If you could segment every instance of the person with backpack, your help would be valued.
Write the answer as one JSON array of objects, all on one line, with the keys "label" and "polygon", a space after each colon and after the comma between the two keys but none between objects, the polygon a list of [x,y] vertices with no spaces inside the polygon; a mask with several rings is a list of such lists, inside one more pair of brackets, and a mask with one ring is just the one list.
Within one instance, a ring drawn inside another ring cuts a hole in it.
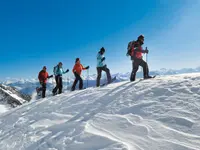
[{"label": "person with backpack", "polygon": [[79,80],[79,89],[80,91],[83,87],[83,81],[81,77],[81,73],[83,69],[84,70],[89,69],[89,66],[85,67],[82,67],[84,66],[80,63],[80,59],[78,58],[76,58],[74,67],[73,68],[72,72],[74,73],[75,79],[71,89],[71,91],[74,91],[77,83]]},{"label": "person with backpack", "polygon": [[148,54],[149,51],[148,51],[146,47],[145,51],[142,47],[142,46],[144,43],[144,37],[145,36],[141,35],[136,39],[138,40],[129,42],[127,50],[127,56],[131,56],[132,64],[132,72],[130,77],[130,81],[135,81],[137,71],[140,65],[143,69],[143,78],[146,79],[151,78],[153,77],[149,76],[149,70],[147,62],[144,61],[142,57],[143,52],[144,53]]},{"label": "person with backpack", "polygon": [[62,75],[70,71],[69,70],[68,68],[66,71],[63,70],[62,65],[63,65],[62,62],[58,62],[60,63],[56,66],[55,66],[53,71],[54,71],[55,78],[56,84],[56,86],[53,90],[52,92],[54,96],[55,95],[57,94],[57,90],[59,95],[60,94],[62,93],[63,83],[62,79]]},{"label": "person with backpack", "polygon": [[52,76],[54,75],[49,76],[47,70],[46,72],[47,69],[45,65],[42,70],[39,72],[38,77],[41,87],[39,89],[37,86],[36,90],[39,96],[39,92],[42,91],[42,98],[45,98],[46,92],[46,87],[47,79],[54,77]]},{"label": "person with backpack", "polygon": [[111,79],[110,70],[108,69],[106,64],[105,63],[105,56],[104,58],[105,49],[103,46],[98,53],[97,56],[97,75],[96,86],[98,87],[100,86],[100,82],[101,76],[102,71],[105,71],[107,76],[107,82],[108,84],[111,83]]}]

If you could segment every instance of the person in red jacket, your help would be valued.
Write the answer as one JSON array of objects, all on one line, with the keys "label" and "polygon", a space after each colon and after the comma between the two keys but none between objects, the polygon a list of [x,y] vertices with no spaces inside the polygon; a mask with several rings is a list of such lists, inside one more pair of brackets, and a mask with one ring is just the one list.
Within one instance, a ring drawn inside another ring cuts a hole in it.
[{"label": "person in red jacket", "polygon": [[75,76],[75,80],[72,86],[71,91],[74,91],[77,83],[79,80],[79,89],[81,90],[83,87],[83,81],[81,77],[81,73],[83,69],[84,70],[89,69],[89,66],[85,67],[84,68],[80,62],[80,59],[78,58],[76,58],[75,64],[72,71],[73,72]]},{"label": "person in red jacket", "polygon": [[149,70],[147,62],[146,62],[142,59],[142,55],[143,53],[147,53],[148,55],[148,51],[147,49],[143,50],[142,46],[144,43],[144,36],[142,35],[140,35],[137,40],[138,41],[134,41],[131,46],[129,50],[128,51],[127,55],[130,55],[131,56],[132,64],[132,72],[130,77],[130,81],[135,81],[137,71],[140,65],[143,69],[143,78],[146,79],[151,78],[153,77],[149,76]]},{"label": "person in red jacket", "polygon": [[38,77],[41,87],[40,88],[36,88],[37,93],[40,93],[38,92],[42,91],[42,98],[45,98],[46,88],[47,79],[53,77],[53,75],[49,76],[47,71],[45,70],[47,69],[45,65],[42,70],[39,72]]}]

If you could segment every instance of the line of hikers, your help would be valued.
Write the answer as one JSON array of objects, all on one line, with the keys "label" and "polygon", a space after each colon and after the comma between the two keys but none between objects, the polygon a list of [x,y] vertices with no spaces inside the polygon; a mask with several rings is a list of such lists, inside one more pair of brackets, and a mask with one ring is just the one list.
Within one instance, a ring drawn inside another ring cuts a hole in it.
[{"label": "line of hikers", "polygon": [[[153,77],[149,76],[149,71],[147,62],[144,61],[142,57],[142,53],[148,53],[147,47],[145,50],[141,47],[144,43],[144,36],[140,35],[137,39],[136,41],[132,41],[128,43],[127,51],[126,55],[131,57],[132,63],[132,73],[131,71],[130,81],[135,81],[137,71],[140,65],[143,69],[143,77],[144,79],[151,78]],[[102,71],[106,72],[107,78],[107,84],[111,83],[111,76],[110,71],[107,66],[105,62],[105,58],[104,53],[105,53],[105,49],[103,46],[98,53],[96,58],[97,60],[97,67],[96,65],[97,72],[96,87],[100,87],[100,83],[101,75]],[[62,75],[70,71],[69,70],[68,68],[65,72],[62,67],[62,62],[59,62],[57,66],[54,67],[54,75],[56,83],[55,87],[52,91],[53,95],[62,93],[63,83],[62,79]],[[72,71],[75,77],[75,79],[71,88],[71,91],[74,91],[76,86],[77,82],[79,82],[79,90],[83,89],[83,79],[81,78],[81,74],[82,70],[90,69],[89,68],[89,66],[85,67],[82,65],[79,58],[76,58],[74,67],[73,67]],[[42,70],[39,73],[38,77],[41,87],[36,89],[38,93],[42,90],[42,98],[45,98],[47,78],[48,79],[53,77],[53,75],[49,76],[46,66],[44,66]]]}]

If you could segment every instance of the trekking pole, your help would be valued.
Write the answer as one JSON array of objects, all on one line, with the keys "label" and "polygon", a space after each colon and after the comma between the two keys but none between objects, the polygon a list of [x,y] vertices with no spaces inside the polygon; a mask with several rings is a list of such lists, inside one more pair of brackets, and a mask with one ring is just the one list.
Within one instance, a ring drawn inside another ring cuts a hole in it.
[{"label": "trekking pole", "polygon": [[88,87],[88,82],[89,78],[88,80],[89,76],[89,68],[87,71],[87,89]]},{"label": "trekking pole", "polygon": [[[146,63],[148,59],[148,57],[147,52],[146,54]],[[146,49],[147,51],[147,46]]]},{"label": "trekking pole", "polygon": [[[148,59],[148,54],[146,52],[146,62],[148,66],[148,61],[147,63]],[[146,68],[146,73],[148,70],[146,66]],[[147,46],[146,49],[147,51]]]},{"label": "trekking pole", "polygon": [[69,78],[67,74],[67,90],[68,90]]}]

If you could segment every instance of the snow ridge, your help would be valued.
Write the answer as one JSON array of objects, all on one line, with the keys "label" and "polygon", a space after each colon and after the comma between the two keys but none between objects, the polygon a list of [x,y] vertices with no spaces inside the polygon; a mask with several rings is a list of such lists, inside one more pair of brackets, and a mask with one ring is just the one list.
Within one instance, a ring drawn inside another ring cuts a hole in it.
[{"label": "snow ridge", "polygon": [[65,93],[36,101],[33,101],[0,116],[0,149],[15,150],[34,150],[38,149],[49,150],[115,150],[167,150],[171,149],[180,150],[200,150],[200,135],[199,131],[200,123],[200,74],[186,74],[184,75],[174,75],[162,77],[158,77],[154,79],[132,82],[125,81],[111,84],[102,88],[89,88],[84,90],[71,92],[67,91]]}]

